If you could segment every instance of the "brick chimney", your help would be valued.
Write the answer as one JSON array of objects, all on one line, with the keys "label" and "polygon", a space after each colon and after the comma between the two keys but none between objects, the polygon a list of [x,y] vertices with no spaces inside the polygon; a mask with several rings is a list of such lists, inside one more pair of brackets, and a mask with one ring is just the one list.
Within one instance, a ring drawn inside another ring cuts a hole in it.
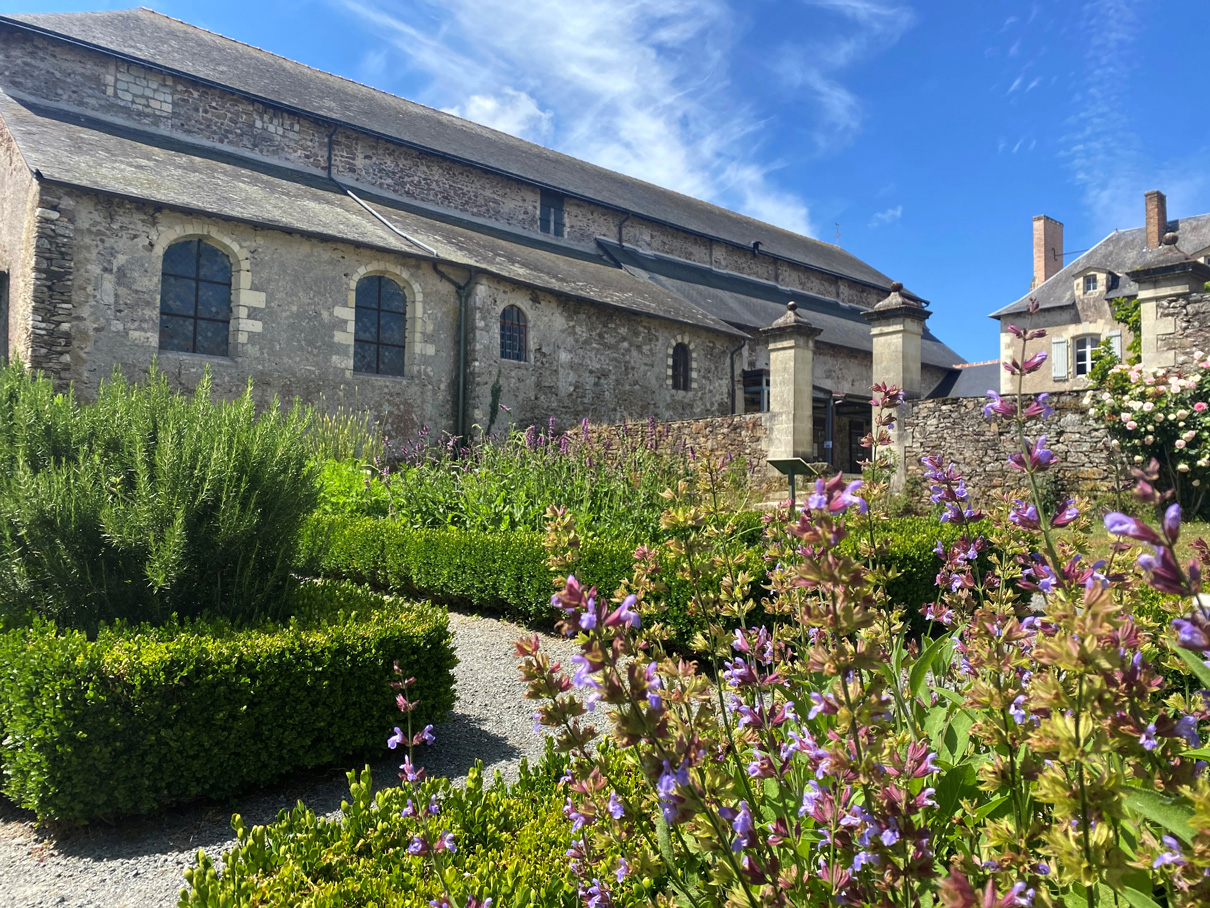
[{"label": "brick chimney", "polygon": [[1044,215],[1040,215],[1033,218],[1033,281],[1030,287],[1031,291],[1062,269],[1063,265],[1063,223]]},{"label": "brick chimney", "polygon": [[1167,230],[1166,196],[1156,189],[1145,194],[1145,200],[1146,248],[1151,249],[1158,249]]}]

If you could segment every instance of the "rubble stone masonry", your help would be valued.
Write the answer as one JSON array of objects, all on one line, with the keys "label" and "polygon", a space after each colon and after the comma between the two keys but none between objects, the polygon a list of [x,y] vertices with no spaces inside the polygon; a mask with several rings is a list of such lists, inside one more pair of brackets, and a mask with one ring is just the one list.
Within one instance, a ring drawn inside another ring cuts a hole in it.
[{"label": "rubble stone masonry", "polygon": [[[904,434],[906,467],[909,478],[922,476],[921,457],[938,453],[955,464],[965,477],[976,506],[991,506],[997,494],[1021,489],[1022,474],[1008,467],[1007,458],[1016,444],[1010,423],[985,419],[982,410],[985,400],[976,398],[946,398],[911,402],[901,418],[901,429]],[[1057,493],[1080,494],[1101,498],[1112,491],[1117,475],[1107,445],[1108,431],[1088,416],[1081,392],[1052,393],[1050,401],[1057,411],[1046,423],[1035,424],[1047,437],[1047,446],[1061,458],[1053,474]]]}]

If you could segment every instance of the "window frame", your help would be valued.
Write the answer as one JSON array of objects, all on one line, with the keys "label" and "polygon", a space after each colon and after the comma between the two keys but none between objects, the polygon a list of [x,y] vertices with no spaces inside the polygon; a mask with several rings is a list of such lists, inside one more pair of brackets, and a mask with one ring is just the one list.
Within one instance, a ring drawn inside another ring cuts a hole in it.
[{"label": "window frame", "polygon": [[[407,321],[409,301],[407,291],[402,283],[390,274],[366,274],[358,279],[354,288],[354,312],[353,373],[359,375],[376,375],[396,378],[405,377],[408,363],[407,351],[408,329]],[[399,316],[403,334],[401,343],[382,342],[382,316],[384,312]],[[382,294],[383,282],[389,282],[397,288],[403,301],[402,310],[382,309]],[[398,350],[400,363],[399,371],[382,371],[382,348]],[[374,313],[374,340],[359,338],[359,320],[363,314]],[[371,370],[358,368],[358,347],[374,347],[375,369]],[[374,297],[376,306],[362,305],[358,289],[367,281],[377,281]]]},{"label": "window frame", "polygon": [[565,234],[565,196],[561,193],[546,189],[540,189],[539,220],[539,229],[541,233],[562,238]]},{"label": "window frame", "polygon": [[1099,287],[1099,276],[1095,273],[1083,275],[1083,292],[1086,294],[1096,292]]},{"label": "window frame", "polygon": [[[770,412],[770,370],[766,369],[742,370],[742,388],[745,413],[754,412]],[[748,410],[749,396],[756,396],[758,410]]]},{"label": "window frame", "polygon": [[[1072,341],[1072,373],[1074,378],[1083,378],[1089,375],[1093,366],[1092,353],[1101,342],[1101,336],[1093,334],[1086,334],[1075,337]],[[1080,370],[1083,364],[1083,371]]]},{"label": "window frame", "polygon": [[[163,352],[230,358],[231,346],[231,325],[234,307],[233,303],[235,266],[226,250],[203,237],[194,236],[179,238],[165,246],[161,258],[159,297],[159,330],[157,348]],[[191,316],[165,310],[165,277],[175,281],[186,281],[192,283],[193,309]],[[226,288],[226,318],[215,318],[199,314],[202,285]],[[165,319],[184,320],[191,322],[190,349],[185,349],[165,346]],[[199,321],[223,326],[221,352],[198,351],[198,335]],[[195,245],[194,255],[193,274],[183,274],[178,271],[170,271],[168,261],[170,250],[183,245]],[[226,268],[226,282],[203,276],[202,258],[203,246],[208,248],[219,255]]]},{"label": "window frame", "polygon": [[674,344],[671,354],[671,383],[673,391],[687,392],[692,390],[692,354],[688,343],[681,341]]},{"label": "window frame", "polygon": [[[502,309],[498,321],[499,327],[500,359],[506,361],[528,363],[528,321],[524,311],[513,303]],[[515,314],[515,319],[509,320],[510,314]],[[515,352],[520,355],[508,355]]]}]

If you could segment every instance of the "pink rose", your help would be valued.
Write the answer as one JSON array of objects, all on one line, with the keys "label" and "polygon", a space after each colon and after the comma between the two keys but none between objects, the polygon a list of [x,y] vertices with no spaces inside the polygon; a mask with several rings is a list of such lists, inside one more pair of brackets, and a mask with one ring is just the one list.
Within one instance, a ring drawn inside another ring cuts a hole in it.
[{"label": "pink rose", "polygon": [[1204,402],[1196,402],[1193,407],[1194,411],[1199,413],[1205,411],[1207,408],[1207,404]]}]

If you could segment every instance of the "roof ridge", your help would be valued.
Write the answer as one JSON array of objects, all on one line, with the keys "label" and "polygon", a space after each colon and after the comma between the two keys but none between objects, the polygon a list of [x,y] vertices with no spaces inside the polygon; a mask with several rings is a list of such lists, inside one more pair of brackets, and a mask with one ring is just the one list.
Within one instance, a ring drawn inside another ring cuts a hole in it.
[{"label": "roof ridge", "polygon": [[[851,251],[838,244],[772,224],[744,212],[583,159],[559,150],[442,110],[340,74],[334,73],[144,6],[133,8],[84,12],[43,13],[11,15],[16,22],[45,17],[113,16],[125,13],[148,14],[166,22],[170,22],[322,77],[330,77],[356,89],[364,89],[393,102],[411,106],[459,128],[470,128],[506,142],[516,142],[545,154],[553,155],[579,166],[587,166],[607,175],[678,198],[692,205],[715,210],[751,223],[752,227],[791,237],[844,256],[856,265],[877,273],[877,269]],[[333,116],[310,107],[264,96],[268,103],[293,107],[312,116],[331,120]],[[812,262],[805,256],[797,256],[784,252],[769,252],[773,256],[814,269],[831,270],[827,266]],[[848,265],[838,275],[879,288],[882,283],[871,275],[863,277],[848,273]],[[184,74],[205,78],[238,92],[248,93],[225,79],[202,76],[194,70],[180,69]],[[580,195],[574,186],[552,181],[550,186],[573,196]],[[620,210],[632,210],[625,205],[584,195],[586,199]],[[104,53],[121,52],[103,43],[85,38],[85,42]],[[143,60],[153,67],[165,68],[164,64],[147,55],[127,54]],[[635,209],[635,215],[660,221],[660,215]],[[749,243],[721,236],[717,238],[741,248]],[[414,145],[439,153],[447,153],[418,140]],[[467,157],[466,162],[473,166],[484,166],[482,162]],[[366,126],[349,123],[350,128],[366,131]],[[43,26],[47,31],[71,38],[51,27]],[[519,174],[513,174],[518,179],[535,182],[532,178]],[[395,136],[393,141],[406,141]]]}]

